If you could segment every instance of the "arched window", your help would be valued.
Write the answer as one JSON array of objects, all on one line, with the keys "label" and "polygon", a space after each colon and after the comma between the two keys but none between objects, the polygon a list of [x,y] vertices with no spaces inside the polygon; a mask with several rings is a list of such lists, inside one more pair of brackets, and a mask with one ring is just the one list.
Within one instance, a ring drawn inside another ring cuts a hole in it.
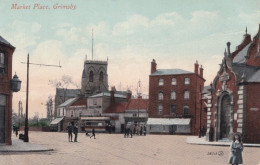
[{"label": "arched window", "polygon": [[160,91],[158,94],[158,100],[163,100],[163,92]]},{"label": "arched window", "polygon": [[176,78],[172,78],[172,85],[177,85],[177,83]]},{"label": "arched window", "polygon": [[189,106],[185,105],[183,107],[183,113],[184,115],[188,115],[189,111]]},{"label": "arched window", "polygon": [[103,72],[101,70],[99,77],[99,81],[103,82]]},{"label": "arched window", "polygon": [[161,79],[159,79],[159,86],[163,86],[164,85],[164,81],[161,77]]},{"label": "arched window", "polygon": [[176,100],[176,92],[175,91],[171,91],[171,100]]},{"label": "arched window", "polygon": [[184,99],[186,100],[190,99],[190,92],[189,91],[185,91],[184,94]]},{"label": "arched window", "polygon": [[93,76],[93,71],[90,71],[89,77],[89,81],[92,82],[93,82],[93,78],[94,74]]}]

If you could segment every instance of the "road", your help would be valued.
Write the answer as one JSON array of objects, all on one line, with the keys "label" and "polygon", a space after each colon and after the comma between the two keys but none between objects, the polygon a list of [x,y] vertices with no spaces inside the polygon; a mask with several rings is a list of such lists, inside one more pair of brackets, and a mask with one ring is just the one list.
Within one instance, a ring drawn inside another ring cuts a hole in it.
[{"label": "road", "polygon": [[[229,147],[196,145],[188,144],[185,141],[187,136],[158,135],[136,136],[132,138],[125,138],[120,134],[97,134],[95,139],[91,139],[82,133],[78,134],[78,143],[68,142],[67,133],[39,132],[29,132],[30,142],[42,145],[54,149],[54,151],[49,152],[27,153],[0,153],[0,164],[7,165],[83,165],[87,164],[88,165],[94,164],[95,165],[104,164],[108,165],[112,164],[133,165],[143,164],[156,165],[223,165],[228,164],[229,152]],[[260,148],[256,148],[246,147],[243,152],[243,160],[245,165],[260,165]]]}]

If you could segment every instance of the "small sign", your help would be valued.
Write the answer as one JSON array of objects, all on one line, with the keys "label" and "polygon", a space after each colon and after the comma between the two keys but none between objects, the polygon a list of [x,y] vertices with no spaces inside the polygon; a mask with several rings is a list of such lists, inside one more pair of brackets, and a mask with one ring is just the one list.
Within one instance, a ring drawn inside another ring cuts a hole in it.
[{"label": "small sign", "polygon": [[258,108],[250,108],[251,111],[258,111],[260,109]]}]

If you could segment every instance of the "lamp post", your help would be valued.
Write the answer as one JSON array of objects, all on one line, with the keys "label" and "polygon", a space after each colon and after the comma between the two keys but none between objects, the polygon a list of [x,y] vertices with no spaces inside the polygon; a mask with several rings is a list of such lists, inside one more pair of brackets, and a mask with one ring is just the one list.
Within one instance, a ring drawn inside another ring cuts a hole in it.
[{"label": "lamp post", "polygon": [[24,136],[24,142],[29,142],[28,131],[29,127],[28,129],[28,96],[29,80],[29,55],[28,53],[27,60],[27,77],[26,92],[26,110],[25,121]]}]

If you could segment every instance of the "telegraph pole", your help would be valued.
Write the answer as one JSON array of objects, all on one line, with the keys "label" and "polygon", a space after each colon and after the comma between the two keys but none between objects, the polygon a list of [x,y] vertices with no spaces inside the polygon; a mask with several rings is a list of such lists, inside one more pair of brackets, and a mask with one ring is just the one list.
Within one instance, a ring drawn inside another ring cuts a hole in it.
[{"label": "telegraph pole", "polygon": [[29,131],[28,122],[28,106],[29,94],[28,89],[29,91],[29,66],[30,64],[33,65],[47,66],[60,67],[62,66],[58,65],[60,66],[54,65],[40,64],[34,63],[30,63],[29,60],[29,52],[27,58],[27,63],[22,62],[20,63],[27,64],[27,78],[26,93],[26,108],[25,121],[24,136],[24,142],[29,142],[28,129]]}]

